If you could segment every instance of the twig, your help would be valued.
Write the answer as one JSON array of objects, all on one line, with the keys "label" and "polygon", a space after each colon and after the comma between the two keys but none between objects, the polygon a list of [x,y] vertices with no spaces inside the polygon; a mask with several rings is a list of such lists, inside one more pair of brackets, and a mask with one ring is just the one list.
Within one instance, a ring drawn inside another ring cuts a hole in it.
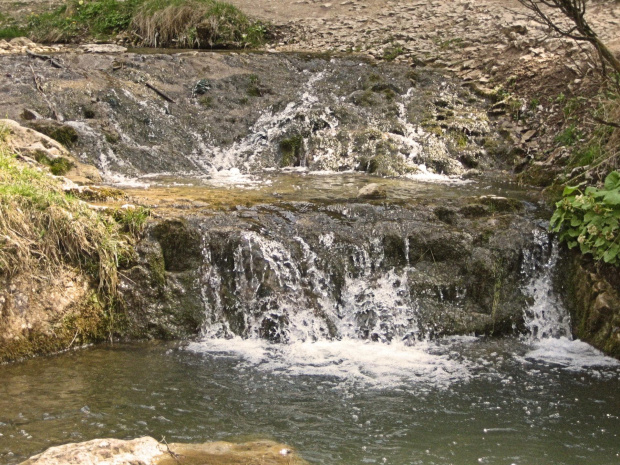
[{"label": "twig", "polygon": [[65,349],[68,350],[72,347],[72,346],[76,339],[79,332],[79,328],[78,328],[71,342],[67,348]]},{"label": "twig", "polygon": [[47,55],[43,55],[32,52],[30,50],[26,50],[27,55],[31,56],[33,58],[39,59],[50,62],[51,65],[56,68],[63,69],[65,68],[58,62],[51,57]]},{"label": "twig", "polygon": [[172,103],[176,103],[172,98],[167,95],[162,91],[158,89],[150,83],[146,82],[145,85],[149,88],[153,90],[155,92],[165,100]]},{"label": "twig", "polygon": [[594,115],[593,119],[597,122],[604,125],[609,126],[616,128],[620,128],[620,124],[604,120],[598,117],[595,117]]},{"label": "twig", "polygon": [[40,84],[38,77],[35,72],[33,67],[30,64],[30,68],[32,72],[33,78],[35,85],[36,89],[40,92],[44,94],[44,92]]},{"label": "twig", "polygon": [[50,102],[41,85],[38,77],[36,74],[32,65],[30,65],[30,69],[31,69],[36,89],[41,93],[49,108],[52,114],[53,118],[57,120],[62,122],[64,119],[56,110],[53,104]]},{"label": "twig", "polygon": [[162,442],[166,445],[167,451],[171,456],[177,463],[181,463],[178,457],[181,455],[177,454],[171,450],[164,436],[162,436],[161,442]]}]

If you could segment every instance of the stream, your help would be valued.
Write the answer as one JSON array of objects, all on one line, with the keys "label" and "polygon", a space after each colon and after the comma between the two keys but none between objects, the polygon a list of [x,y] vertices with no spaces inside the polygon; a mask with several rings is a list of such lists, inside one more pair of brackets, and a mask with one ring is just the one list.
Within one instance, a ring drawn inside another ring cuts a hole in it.
[{"label": "stream", "polygon": [[[132,201],[152,208],[153,217],[131,263],[121,270],[120,292],[130,308],[129,325],[137,337],[179,341],[89,346],[0,367],[0,463],[14,465],[54,445],[108,437],[127,439],[147,435],[170,442],[241,441],[265,437],[289,444],[313,465],[392,464],[612,465],[620,462],[620,363],[570,336],[570,319],[554,287],[559,248],[548,233],[548,213],[537,193],[506,182],[504,169],[516,161],[508,140],[487,117],[488,101],[440,72],[340,55],[189,53],[100,55],[65,54],[66,70],[23,56],[4,58],[0,86],[21,102],[0,104],[7,116],[18,120],[23,106],[45,115],[54,107],[66,122],[45,123],[71,129],[78,139],[71,149],[80,161],[96,165],[106,183],[124,188]],[[35,71],[51,99],[45,105],[31,81]],[[372,182],[380,193],[372,199],[357,195]],[[144,83],[154,83],[172,97],[165,101]],[[496,169],[497,179],[480,176]]]},{"label": "stream", "polygon": [[562,338],[531,343],[513,338],[494,340],[471,337],[455,337],[408,346],[396,343],[389,345],[351,340],[277,345],[255,340],[209,340],[182,346],[175,344],[142,344],[92,348],[1,367],[2,393],[0,400],[0,461],[12,465],[52,445],[106,437],[130,438],[148,435],[171,442],[238,441],[268,437],[294,445],[309,462],[319,464],[389,463],[403,464],[617,464],[619,455],[620,366],[583,343]]}]

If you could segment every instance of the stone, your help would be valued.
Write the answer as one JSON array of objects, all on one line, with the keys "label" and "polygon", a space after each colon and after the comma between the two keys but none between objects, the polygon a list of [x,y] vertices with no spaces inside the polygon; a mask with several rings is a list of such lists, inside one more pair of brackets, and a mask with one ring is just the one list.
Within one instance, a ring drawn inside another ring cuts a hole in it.
[{"label": "stone", "polygon": [[14,151],[24,156],[29,157],[49,166],[54,173],[54,165],[63,169],[53,174],[60,174],[79,184],[90,184],[101,181],[101,177],[97,169],[93,166],[82,163],[67,150],[62,144],[48,136],[31,128],[27,128],[12,120],[0,119],[0,126],[4,125],[9,128],[10,134],[8,138],[9,147]]},{"label": "stone", "polygon": [[84,53],[103,53],[107,54],[122,53],[126,52],[127,48],[119,45],[111,44],[86,44],[79,47]]},{"label": "stone", "polygon": [[379,184],[375,183],[371,183],[366,185],[359,189],[357,196],[358,199],[383,199],[387,198],[387,193],[385,187]]},{"label": "stone", "polygon": [[49,448],[43,453],[35,455],[20,465],[69,465],[73,464],[96,465],[175,465],[205,463],[216,463],[221,465],[245,463],[260,463],[266,465],[303,465],[308,463],[296,455],[288,446],[267,440],[236,444],[227,442],[218,442],[199,444],[163,444],[150,437],[144,437],[131,440],[107,439],[97,439],[80,443],[72,443]]}]

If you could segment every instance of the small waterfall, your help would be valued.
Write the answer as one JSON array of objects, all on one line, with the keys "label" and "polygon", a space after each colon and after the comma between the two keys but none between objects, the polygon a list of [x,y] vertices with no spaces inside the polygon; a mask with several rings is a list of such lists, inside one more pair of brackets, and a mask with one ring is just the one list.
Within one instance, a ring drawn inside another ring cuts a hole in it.
[{"label": "small waterfall", "polygon": [[[276,342],[314,341],[322,339],[365,339],[387,342],[394,340],[414,338],[419,332],[416,322],[416,307],[408,288],[408,267],[398,270],[394,268],[382,269],[383,253],[377,239],[367,248],[358,246],[346,247],[334,243],[333,233],[322,234],[318,238],[318,249],[313,249],[302,237],[296,236],[289,241],[273,239],[251,231],[240,233],[233,255],[232,276],[221,269],[213,258],[213,252],[207,248],[205,252],[204,296],[210,316],[208,325],[203,330],[203,337],[230,337],[234,335],[263,338]],[[325,252],[345,259],[344,269],[338,271],[326,261]],[[235,289],[235,296],[230,295],[230,288]],[[223,302],[222,295],[227,295],[227,301]]]},{"label": "small waterfall", "polygon": [[570,317],[559,296],[554,290],[553,281],[553,274],[558,261],[559,253],[559,244],[556,238],[550,243],[547,237],[539,237],[539,241],[546,241],[550,250],[548,258],[541,263],[542,269],[537,272],[525,289],[533,301],[526,312],[526,326],[529,338],[533,342],[551,338],[571,338],[571,326]]},{"label": "small waterfall", "polygon": [[529,234],[510,234],[514,241],[509,247],[503,235],[500,242],[488,241],[486,248],[473,244],[471,235],[460,232],[446,232],[440,225],[430,226],[427,221],[412,218],[418,213],[403,209],[391,211],[362,205],[339,210],[331,205],[324,212],[298,211],[284,215],[269,213],[252,220],[251,225],[233,219],[223,227],[220,221],[204,226],[202,275],[200,279],[207,318],[201,334],[205,338],[228,338],[263,339],[280,343],[328,340],[362,340],[388,343],[399,342],[408,343],[446,335],[508,332],[520,326],[526,311],[527,329],[536,337],[570,335],[568,319],[562,320],[559,305],[552,292],[550,278],[557,255],[555,248],[550,256],[546,230],[532,225]]},{"label": "small waterfall", "polygon": [[599,367],[618,367],[618,362],[599,351],[585,342],[573,339],[572,335],[570,315],[564,306],[559,295],[554,290],[554,274],[559,258],[559,244],[556,237],[551,242],[546,235],[536,237],[539,241],[547,243],[548,252],[545,259],[538,261],[540,268],[537,272],[531,273],[533,277],[525,287],[525,291],[530,297],[532,301],[525,313],[525,324],[527,331],[524,339],[531,349],[525,354],[524,360],[541,362],[564,369],[577,372],[585,370],[592,374]]}]

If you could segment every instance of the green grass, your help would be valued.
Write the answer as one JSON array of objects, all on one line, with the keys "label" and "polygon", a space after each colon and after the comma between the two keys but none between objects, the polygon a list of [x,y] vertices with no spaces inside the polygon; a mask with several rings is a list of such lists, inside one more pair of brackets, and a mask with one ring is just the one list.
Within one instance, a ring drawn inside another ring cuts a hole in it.
[{"label": "green grass", "polygon": [[19,30],[4,28],[4,34],[26,33],[32,40],[45,43],[55,42],[70,43],[95,39],[100,40],[112,40],[120,33],[126,33],[130,37],[143,39],[136,45],[164,47],[204,48],[209,47],[252,47],[264,43],[267,30],[264,24],[251,20],[238,9],[229,4],[212,0],[69,0],[65,4],[53,11],[30,17],[25,29]]},{"label": "green grass", "polygon": [[575,124],[571,124],[561,132],[555,137],[555,142],[559,145],[568,146],[572,146],[576,144],[582,136],[582,134]]},{"label": "green grass", "polygon": [[402,47],[398,46],[394,46],[392,47],[386,48],[383,53],[383,59],[387,61],[391,61],[395,60],[398,56],[404,55],[405,51]]},{"label": "green grass", "polygon": [[6,144],[7,128],[0,128],[0,277],[26,273],[42,273],[42,269],[51,272],[60,266],[67,265],[79,268],[93,280],[100,292],[101,301],[111,302],[115,299],[118,280],[118,263],[131,254],[134,237],[142,230],[148,212],[142,209],[127,210],[116,222],[114,216],[95,212],[85,203],[64,192],[60,181],[46,171],[19,161]]}]

